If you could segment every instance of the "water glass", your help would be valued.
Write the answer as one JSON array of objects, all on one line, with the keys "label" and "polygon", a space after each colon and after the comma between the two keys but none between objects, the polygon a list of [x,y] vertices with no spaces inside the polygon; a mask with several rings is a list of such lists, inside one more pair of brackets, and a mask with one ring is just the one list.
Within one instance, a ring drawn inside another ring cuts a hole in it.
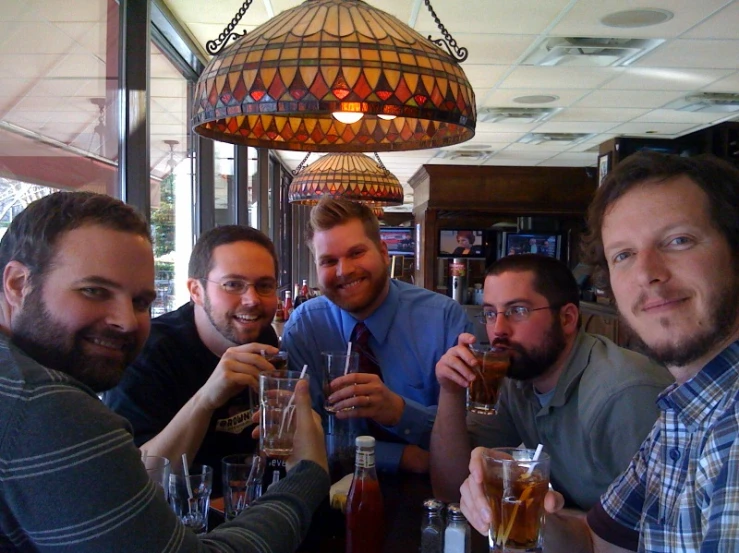
[{"label": "water glass", "polygon": [[170,471],[170,462],[167,458],[162,456],[147,455],[142,457],[142,461],[150,479],[161,488],[162,497],[167,499],[168,495],[167,491]]},{"label": "water glass", "polygon": [[213,468],[206,465],[199,467],[194,467],[190,470],[189,475],[172,473],[169,477],[169,497],[170,505],[183,524],[197,534],[207,533],[208,514],[213,480]]},{"label": "water glass", "polygon": [[358,372],[359,364],[359,354],[353,351],[348,357],[345,351],[330,351],[321,353],[323,364],[323,383],[324,409],[329,413],[336,413],[337,409],[327,400],[332,392],[330,385],[334,380],[345,375]]},{"label": "water glass", "polygon": [[232,520],[262,494],[262,483],[264,472],[264,461],[259,455],[251,454],[236,454],[227,456],[222,459],[222,476],[224,504],[224,516],[227,521]]},{"label": "water glass", "polygon": [[[295,371],[273,371],[260,373],[259,377],[260,387],[260,450],[264,452],[267,457],[278,459],[286,459],[292,454],[293,446],[293,440],[296,424],[294,396],[295,387],[300,380],[300,373]],[[308,375],[304,375],[303,380],[309,380]]]}]

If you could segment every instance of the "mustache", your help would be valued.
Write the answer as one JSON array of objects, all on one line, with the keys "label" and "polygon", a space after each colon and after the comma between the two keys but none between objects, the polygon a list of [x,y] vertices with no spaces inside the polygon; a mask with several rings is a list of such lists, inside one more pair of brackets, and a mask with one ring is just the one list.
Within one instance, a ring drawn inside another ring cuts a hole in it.
[{"label": "mustache", "polygon": [[496,347],[502,347],[514,351],[518,353],[525,353],[524,348],[519,344],[511,342],[508,338],[498,338],[491,341],[491,346]]},{"label": "mustache", "polygon": [[111,341],[115,343],[119,343],[122,350],[128,352],[135,352],[138,348],[138,342],[136,333],[132,332],[120,332],[109,329],[98,331],[89,331],[82,334],[86,338],[94,338]]},{"label": "mustache", "polygon": [[657,290],[648,295],[646,291],[641,291],[631,306],[632,313],[637,313],[642,310],[647,303],[652,303],[656,301],[662,301],[666,302],[678,300],[686,297],[689,295],[687,291],[679,290],[670,291],[662,290],[663,291]]}]

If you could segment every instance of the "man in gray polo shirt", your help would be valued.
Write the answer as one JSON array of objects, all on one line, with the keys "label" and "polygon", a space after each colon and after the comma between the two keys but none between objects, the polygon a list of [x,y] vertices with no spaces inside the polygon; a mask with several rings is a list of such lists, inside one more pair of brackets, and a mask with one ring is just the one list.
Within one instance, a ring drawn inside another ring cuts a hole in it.
[{"label": "man in gray polo shirt", "polygon": [[448,501],[459,501],[459,487],[469,473],[468,464],[472,447],[526,446],[534,449],[540,442],[551,457],[551,484],[564,495],[569,506],[585,510],[590,508],[618,474],[623,471],[657,418],[656,396],[673,381],[667,370],[639,354],[619,347],[604,337],[589,334],[579,329],[579,292],[574,277],[563,263],[545,256],[528,254],[507,257],[495,262],[487,271],[484,289],[483,318],[491,344],[510,350],[511,365],[501,390],[496,416],[468,414],[465,409],[465,389],[475,373],[469,368],[476,363],[468,345],[476,341],[472,335],[462,334],[457,345],[449,350],[437,364],[436,373],[441,389],[437,414],[431,440],[431,475],[435,496]]}]

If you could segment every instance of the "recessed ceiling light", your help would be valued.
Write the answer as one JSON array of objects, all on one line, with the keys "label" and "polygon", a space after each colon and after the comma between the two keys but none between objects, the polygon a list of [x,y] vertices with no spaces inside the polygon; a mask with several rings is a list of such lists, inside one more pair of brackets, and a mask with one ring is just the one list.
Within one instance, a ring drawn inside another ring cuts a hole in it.
[{"label": "recessed ceiling light", "polygon": [[622,28],[637,28],[657,25],[668,21],[673,18],[674,14],[667,10],[648,8],[650,9],[640,9],[620,11],[605,16],[600,20],[602,24],[609,27]]},{"label": "recessed ceiling light", "polygon": [[522,96],[514,98],[513,101],[517,103],[526,104],[534,104],[547,103],[555,101],[559,99],[559,96],[553,95],[530,95],[526,96]]}]

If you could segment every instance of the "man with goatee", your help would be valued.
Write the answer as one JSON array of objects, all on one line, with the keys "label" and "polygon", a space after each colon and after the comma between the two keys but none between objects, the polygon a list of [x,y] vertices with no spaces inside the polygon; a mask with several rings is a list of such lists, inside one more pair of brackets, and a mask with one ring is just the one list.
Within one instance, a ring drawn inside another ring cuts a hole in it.
[{"label": "man with goatee", "polygon": [[106,404],[132,423],[135,443],[150,454],[167,457],[178,468],[182,452],[196,463],[214,467],[214,488],[219,490],[221,459],[228,454],[256,452],[257,442],[251,437],[253,405],[249,401],[248,387],[258,392],[258,374],[274,368],[263,355],[277,352],[277,337],[271,325],[277,306],[277,260],[273,244],[266,235],[248,226],[228,225],[208,230],[198,239],[189,260],[188,283],[191,301],[178,309],[153,320],[151,334],[142,352],[128,368],[119,385],[104,395]]},{"label": "man with goatee", "polygon": [[467,333],[460,336],[458,345],[450,349],[437,364],[436,371],[441,387],[438,412],[431,440],[431,473],[435,496],[451,501],[459,501],[459,487],[467,476],[471,446],[515,447],[522,443],[531,449],[541,443],[551,459],[551,481],[564,496],[569,506],[583,510],[592,507],[614,478],[624,470],[657,417],[655,398],[672,380],[666,370],[639,354],[619,347],[604,337],[590,334],[580,329],[579,290],[571,271],[558,260],[541,255],[525,254],[502,258],[488,268],[484,284],[484,301],[481,319],[492,345],[508,350],[512,364],[502,386],[495,416],[479,415],[465,412],[465,390],[476,373],[470,368],[478,363],[468,347],[476,339]]}]

